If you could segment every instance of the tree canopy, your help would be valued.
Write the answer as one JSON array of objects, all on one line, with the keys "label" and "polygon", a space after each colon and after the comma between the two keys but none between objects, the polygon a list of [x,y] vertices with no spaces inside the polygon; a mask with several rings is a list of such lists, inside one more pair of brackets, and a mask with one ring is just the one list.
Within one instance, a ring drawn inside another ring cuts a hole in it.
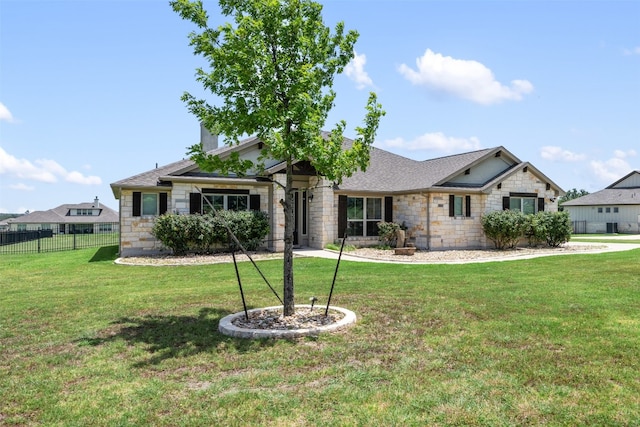
[{"label": "tree canopy", "polygon": [[339,121],[326,136],[322,132],[337,95],[332,88],[335,75],[341,73],[354,55],[354,47],[359,35],[355,30],[346,31],[343,22],[337,24],[333,32],[322,22],[322,5],[308,0],[219,0],[221,15],[233,18],[233,23],[228,22],[214,28],[209,26],[209,17],[200,0],[174,0],[169,4],[181,17],[194,23],[198,29],[188,36],[195,54],[203,56],[208,62],[208,69],[197,68],[196,78],[204,88],[220,98],[220,105],[213,105],[188,93],[182,97],[189,109],[210,131],[224,135],[229,144],[238,144],[242,135],[254,135],[264,142],[262,153],[256,162],[239,159],[238,155],[223,159],[205,152],[200,145],[191,146],[189,153],[203,170],[227,172],[231,171],[241,175],[250,169],[262,170],[264,159],[273,158],[286,162],[285,199],[282,203],[285,215],[284,246],[284,314],[291,315],[294,310],[293,275],[293,204],[292,166],[295,161],[308,161],[320,175],[336,183],[359,170],[367,170],[370,150],[383,112],[375,93],[369,93],[364,123],[356,129],[356,135],[350,147],[344,147],[345,120]]},{"label": "tree canopy", "polygon": [[558,203],[559,207],[561,207],[563,203],[589,194],[589,192],[583,189],[578,190],[575,188],[571,188],[573,189],[569,190],[562,196],[558,199]]},{"label": "tree canopy", "polygon": [[[233,17],[235,24],[227,23],[211,29],[208,24],[209,17],[201,1],[177,0],[170,3],[183,19],[191,20],[200,29],[188,35],[195,54],[201,55],[208,61],[209,69],[196,69],[196,79],[208,90],[221,98],[221,105],[213,105],[186,92],[182,97],[189,109],[208,129],[225,136],[230,144],[238,143],[242,136],[255,135],[265,143],[264,156],[285,160],[308,160],[321,175],[336,183],[358,170],[365,170],[369,161],[369,149],[374,140],[380,117],[384,114],[375,94],[370,92],[364,125],[356,128],[357,135],[351,148],[346,151],[343,146],[345,122],[341,120],[330,133],[328,138],[323,138],[322,132],[336,96],[332,88],[334,77],[341,72],[353,57],[358,34],[355,30],[345,31],[344,23],[337,23],[333,34],[323,23],[320,4],[304,0],[221,0],[219,4],[223,15]],[[199,144],[191,147],[189,153],[204,169],[241,172],[260,165],[233,158],[225,162],[204,152]]]}]

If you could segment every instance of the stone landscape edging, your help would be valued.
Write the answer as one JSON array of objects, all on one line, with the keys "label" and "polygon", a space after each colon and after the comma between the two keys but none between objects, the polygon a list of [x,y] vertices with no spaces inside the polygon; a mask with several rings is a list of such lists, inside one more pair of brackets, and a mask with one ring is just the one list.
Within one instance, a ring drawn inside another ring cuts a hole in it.
[{"label": "stone landscape edging", "polygon": [[[309,336],[316,336],[322,333],[333,332],[343,329],[355,323],[357,319],[355,313],[347,309],[330,305],[329,310],[342,313],[345,316],[337,322],[327,325],[310,328],[280,330],[270,329],[258,329],[242,328],[231,323],[237,318],[245,315],[244,311],[228,315],[221,319],[219,323],[218,331],[224,335],[239,338],[259,339],[260,338],[295,338]],[[282,306],[271,306],[273,307],[260,308],[248,310],[248,313],[267,310],[273,310],[282,308]],[[312,307],[309,305],[296,305],[295,308],[307,308]],[[315,306],[319,311],[324,309],[324,307]]]}]

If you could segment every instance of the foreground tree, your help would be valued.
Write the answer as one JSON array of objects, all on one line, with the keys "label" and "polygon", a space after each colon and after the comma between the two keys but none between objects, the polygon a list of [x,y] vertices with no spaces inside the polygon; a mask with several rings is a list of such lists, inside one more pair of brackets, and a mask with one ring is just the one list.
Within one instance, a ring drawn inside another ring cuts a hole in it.
[{"label": "foreground tree", "polygon": [[353,56],[358,33],[352,30],[345,33],[343,22],[337,24],[333,33],[322,22],[322,5],[308,0],[219,0],[222,15],[233,17],[234,24],[229,23],[213,28],[209,27],[207,14],[200,0],[174,0],[169,4],[181,17],[194,23],[199,29],[188,35],[195,54],[204,56],[211,70],[198,69],[196,79],[209,91],[220,98],[221,106],[214,106],[187,93],[182,96],[190,111],[211,131],[224,135],[230,144],[237,144],[242,136],[255,135],[265,143],[261,157],[256,163],[233,157],[224,160],[204,152],[199,144],[191,147],[189,154],[202,170],[245,173],[250,169],[261,170],[261,160],[272,157],[286,162],[285,198],[282,202],[285,216],[283,294],[285,317],[294,314],[293,239],[294,216],[293,163],[303,160],[310,162],[319,175],[338,183],[358,170],[365,170],[369,162],[369,153],[383,112],[374,92],[370,93],[363,126],[356,128],[357,136],[349,149],[343,147],[345,121],[338,122],[326,140],[320,135],[336,96],[332,88],[335,75],[341,73]]}]

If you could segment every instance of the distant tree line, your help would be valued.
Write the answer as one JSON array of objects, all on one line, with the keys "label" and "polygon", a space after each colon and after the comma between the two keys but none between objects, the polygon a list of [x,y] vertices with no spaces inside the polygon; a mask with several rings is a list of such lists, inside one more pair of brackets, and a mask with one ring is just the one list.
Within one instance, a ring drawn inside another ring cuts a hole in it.
[{"label": "distant tree line", "polygon": [[558,203],[559,211],[563,211],[562,205],[566,202],[575,199],[589,194],[589,192],[583,189],[578,190],[575,188],[571,188],[573,189],[569,190],[562,196],[558,199]]}]

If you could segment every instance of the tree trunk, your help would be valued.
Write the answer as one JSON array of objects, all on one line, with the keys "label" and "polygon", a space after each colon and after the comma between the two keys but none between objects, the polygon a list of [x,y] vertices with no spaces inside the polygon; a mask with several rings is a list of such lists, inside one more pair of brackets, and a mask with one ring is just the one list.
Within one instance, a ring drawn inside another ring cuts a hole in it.
[{"label": "tree trunk", "polygon": [[284,301],[284,305],[283,312],[284,316],[289,316],[293,315],[295,311],[294,294],[293,256],[293,239],[295,224],[294,205],[293,172],[292,162],[289,158],[287,161],[284,210],[285,218],[284,243],[284,252],[283,275],[284,287],[283,291]]}]

